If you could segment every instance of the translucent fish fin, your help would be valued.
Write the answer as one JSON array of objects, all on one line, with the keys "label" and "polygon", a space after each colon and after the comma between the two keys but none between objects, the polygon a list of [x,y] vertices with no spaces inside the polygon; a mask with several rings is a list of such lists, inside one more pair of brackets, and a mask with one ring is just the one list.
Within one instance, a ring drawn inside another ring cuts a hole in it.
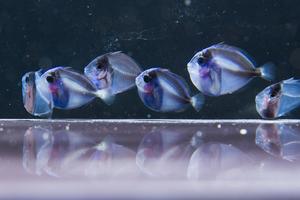
[{"label": "translucent fish fin", "polygon": [[37,78],[41,77],[44,72],[46,72],[46,70],[44,69],[39,69],[39,70],[35,72],[35,74],[36,78]]},{"label": "translucent fish fin", "polygon": [[80,73],[73,68],[68,66],[65,67],[62,67],[62,70],[67,71],[78,73]]},{"label": "translucent fish fin", "polygon": [[219,47],[228,46],[228,44],[227,46],[223,40],[222,42],[220,42],[211,46],[215,47]]},{"label": "translucent fish fin", "polygon": [[116,52],[113,52],[105,55],[108,59],[110,69],[112,69],[112,82],[111,89],[114,95],[115,94],[124,92],[135,86],[135,80],[136,78],[142,71],[138,63],[132,58],[125,54],[120,51]]},{"label": "translucent fish fin", "polygon": [[272,63],[270,62],[265,64],[259,68],[261,76],[261,77],[265,79],[265,80],[272,81],[275,79],[275,65]]},{"label": "translucent fish fin", "polygon": [[36,70],[36,75],[38,75],[38,77],[42,76],[45,72],[51,69],[51,67],[46,67],[44,68],[40,68],[37,72]]},{"label": "translucent fish fin", "polygon": [[73,68],[69,66],[65,66],[65,67],[62,68],[68,70],[74,69]]},{"label": "translucent fish fin", "polygon": [[300,96],[300,80],[296,80],[292,78],[287,80],[286,80],[282,82],[283,92],[283,94],[290,97],[294,97],[299,98]]},{"label": "translucent fish fin", "polygon": [[133,76],[135,77],[141,73],[142,71],[139,64],[132,58],[129,56],[125,54],[120,51],[116,52],[115,52],[107,54],[108,59],[110,64],[114,70],[115,71],[117,71],[122,74],[128,76]]},{"label": "translucent fish fin", "polygon": [[200,93],[196,95],[192,97],[191,97],[190,101],[192,105],[197,112],[199,112],[202,107],[204,103],[204,96]]},{"label": "translucent fish fin", "polygon": [[52,119],[53,111],[53,109],[51,109],[51,111],[47,113],[39,114],[38,116],[42,118],[48,119]]},{"label": "translucent fish fin", "polygon": [[112,105],[115,99],[115,96],[110,89],[101,89],[103,90],[99,90],[95,92],[95,95],[100,98],[108,105]]},{"label": "translucent fish fin", "polygon": [[295,78],[293,76],[292,78],[282,81],[284,84],[294,84],[298,83],[299,85],[300,81],[300,80],[293,79]]},{"label": "translucent fish fin", "polygon": [[108,54],[112,55],[116,54],[123,53],[122,51],[118,51],[109,53]]},{"label": "translucent fish fin", "polygon": [[223,49],[229,51],[229,52],[238,54],[243,57],[250,61],[252,63],[253,67],[257,66],[256,62],[252,56],[247,52],[244,50],[237,47],[228,45],[224,42],[223,42],[216,44],[211,47]]}]

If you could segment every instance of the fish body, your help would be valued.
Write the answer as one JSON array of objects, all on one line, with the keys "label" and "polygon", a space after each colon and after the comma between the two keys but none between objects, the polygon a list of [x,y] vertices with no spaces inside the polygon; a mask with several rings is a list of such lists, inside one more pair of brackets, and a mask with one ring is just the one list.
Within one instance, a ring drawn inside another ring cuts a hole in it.
[{"label": "fish body", "polygon": [[80,107],[92,101],[95,97],[99,97],[105,99],[104,93],[101,93],[101,91],[98,91],[96,87],[83,75],[74,71],[67,67],[55,67],[43,73],[37,83],[38,89],[41,94],[48,99],[50,99],[52,103],[55,108],[64,109],[71,109]]},{"label": "fish body", "polygon": [[48,117],[52,116],[52,111],[53,109],[51,101],[43,96],[37,89],[37,80],[40,78],[42,71],[40,70],[36,72],[29,72],[25,74],[22,78],[22,87],[23,103],[26,110],[26,111],[35,116]]},{"label": "fish body", "polygon": [[142,173],[148,176],[153,177],[182,177],[185,171],[190,157],[195,148],[194,148],[190,133],[190,130],[182,129],[178,127],[174,127],[172,128],[167,128],[157,129],[153,132],[150,132],[144,136],[139,145],[136,155],[136,164]]},{"label": "fish body", "polygon": [[204,100],[202,95],[200,94],[191,97],[187,84],[183,78],[173,73],[166,69],[160,68],[151,68],[141,73],[136,79],[136,84],[138,91],[139,96],[145,105],[152,110],[159,112],[180,112],[185,110],[188,106],[192,105],[196,111],[200,110],[203,104]]},{"label": "fish body", "polygon": [[300,106],[300,80],[296,80],[292,78],[291,79],[285,80],[267,87],[257,95],[255,100],[256,102],[256,109],[259,114],[262,118],[277,118],[283,116],[289,112]]},{"label": "fish body", "polygon": [[195,55],[190,61],[187,65],[188,72],[193,83],[200,91],[206,95],[213,96],[218,96],[232,93],[238,90],[246,85],[250,81],[255,77],[261,77],[265,79],[269,80],[273,79],[273,64],[268,63],[257,69],[253,59],[249,56],[242,50],[236,47],[231,46],[224,44],[216,44],[201,51],[195,54]]},{"label": "fish body", "polygon": [[90,62],[84,69],[84,73],[87,78],[100,90],[106,89],[113,95],[126,91],[135,86],[135,79],[137,75],[141,73],[141,68],[132,58],[125,54],[121,52],[114,52],[110,53],[107,53],[103,55],[99,56]]}]

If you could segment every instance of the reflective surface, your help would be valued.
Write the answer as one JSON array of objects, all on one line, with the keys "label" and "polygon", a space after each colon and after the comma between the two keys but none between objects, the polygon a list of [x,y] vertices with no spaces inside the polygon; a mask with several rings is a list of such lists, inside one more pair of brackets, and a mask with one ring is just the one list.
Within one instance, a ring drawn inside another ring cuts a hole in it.
[{"label": "reflective surface", "polygon": [[299,167],[300,155],[300,128],[297,120],[282,121],[268,121],[248,120],[230,121],[152,120],[143,121],[119,120],[63,120],[59,121],[37,120],[0,120],[0,158],[1,162],[0,171],[0,197],[4,199],[9,197],[13,199],[116,199],[129,199],[136,197],[143,199],[169,199],[225,198],[235,199],[244,198],[252,199],[257,197],[272,198],[296,198],[300,193],[300,171]]}]

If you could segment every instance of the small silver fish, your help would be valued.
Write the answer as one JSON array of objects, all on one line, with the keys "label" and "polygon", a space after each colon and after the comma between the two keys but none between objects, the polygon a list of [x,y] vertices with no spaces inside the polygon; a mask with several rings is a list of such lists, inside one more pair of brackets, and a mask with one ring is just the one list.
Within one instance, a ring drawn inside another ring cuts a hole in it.
[{"label": "small silver fish", "polygon": [[160,68],[151,68],[141,73],[136,79],[136,85],[138,89],[138,93],[141,99],[146,106],[152,110],[159,112],[180,112],[185,110],[190,104],[194,107],[196,111],[199,111],[203,105],[204,99],[202,94],[199,94],[192,97],[190,96],[190,92],[187,84],[183,78],[173,73],[166,69]]},{"label": "small silver fish", "polygon": [[220,43],[207,48],[197,53],[191,60],[187,65],[188,72],[193,83],[200,91],[206,95],[213,96],[218,96],[226,94],[230,94],[238,90],[244,86],[252,79],[255,77],[261,77],[268,80],[272,80],[274,75],[273,76],[273,72],[274,64],[268,63],[259,68],[255,68],[255,65],[252,59],[242,50],[236,47],[231,46]]},{"label": "small silver fish", "polygon": [[289,112],[300,106],[300,80],[296,80],[292,78],[291,79],[285,80],[267,87],[261,92],[257,95],[255,100],[256,102],[256,109],[260,116],[264,118],[275,118],[283,116]]},{"label": "small silver fish", "polygon": [[106,53],[106,54],[99,56],[89,63],[84,69],[84,73],[87,78],[94,83],[98,90],[107,89],[113,95],[126,91],[135,86],[135,80],[136,76],[142,72],[140,66],[132,58],[125,54],[119,51],[119,52]]},{"label": "small silver fish", "polygon": [[108,104],[111,104],[113,100],[111,97],[106,95],[105,91],[99,90],[83,75],[72,70],[68,67],[56,67],[47,71],[38,79],[37,83],[37,87],[41,94],[52,102],[53,107],[61,109],[71,109],[80,107],[92,101],[95,97],[99,97],[103,100]]},{"label": "small silver fish", "polygon": [[25,108],[27,112],[35,116],[46,117],[48,118],[51,117],[53,109],[52,106],[51,102],[46,98],[40,94],[36,87],[36,80],[40,78],[42,71],[40,70],[36,72],[29,72],[25,74],[22,78],[22,87],[23,103]]}]

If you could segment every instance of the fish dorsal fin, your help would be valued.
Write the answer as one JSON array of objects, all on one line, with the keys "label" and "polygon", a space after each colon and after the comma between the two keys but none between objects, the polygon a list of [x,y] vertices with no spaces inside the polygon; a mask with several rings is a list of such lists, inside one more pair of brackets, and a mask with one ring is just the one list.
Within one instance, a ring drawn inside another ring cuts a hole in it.
[{"label": "fish dorsal fin", "polygon": [[115,71],[117,71],[125,75],[129,76],[133,76],[135,77],[142,72],[142,71],[139,64],[132,58],[126,54],[125,54],[121,51],[116,51],[118,52],[114,52],[110,53],[104,55],[108,57],[109,62]]},{"label": "fish dorsal fin", "polygon": [[297,82],[299,82],[300,80],[295,80],[293,76],[292,78],[290,78],[281,82],[285,83],[290,84]]},{"label": "fish dorsal fin", "polygon": [[69,66],[64,67],[63,65],[62,69],[65,70],[76,72],[78,73],[75,69]]},{"label": "fish dorsal fin", "polygon": [[296,80],[293,78],[292,78],[282,81],[283,93],[285,95],[291,97],[300,98],[300,80]]},{"label": "fish dorsal fin", "polygon": [[111,52],[106,55],[112,55],[116,54],[123,53],[122,51],[118,51],[114,52]]},{"label": "fish dorsal fin", "polygon": [[37,74],[40,78],[46,71],[47,73],[47,71],[52,69],[52,67],[49,67],[45,68],[41,68],[37,71],[36,72],[36,76]]},{"label": "fish dorsal fin", "polygon": [[251,56],[244,50],[237,47],[228,45],[224,42],[222,42],[211,46],[211,48],[223,49],[233,53],[235,53],[248,60],[252,63],[255,68],[257,65],[255,61],[252,56]]}]

